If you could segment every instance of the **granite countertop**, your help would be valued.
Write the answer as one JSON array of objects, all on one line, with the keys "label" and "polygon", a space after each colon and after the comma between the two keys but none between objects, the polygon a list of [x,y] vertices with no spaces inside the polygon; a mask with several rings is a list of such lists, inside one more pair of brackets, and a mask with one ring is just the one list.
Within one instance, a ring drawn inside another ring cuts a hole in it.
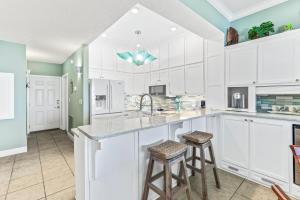
[{"label": "granite countertop", "polygon": [[92,119],[91,125],[87,125],[78,127],[79,130],[89,138],[93,140],[99,140],[111,137],[130,132],[166,125],[196,118],[204,117],[215,116],[223,114],[250,117],[256,117],[261,118],[282,120],[291,121],[300,123],[300,116],[286,115],[278,114],[258,113],[242,112],[219,110],[210,110],[206,110],[188,111],[183,111],[178,113],[174,112],[165,112],[159,115],[149,116],[145,115],[141,115],[140,112],[134,111],[124,113],[111,116],[107,116],[96,117]]}]

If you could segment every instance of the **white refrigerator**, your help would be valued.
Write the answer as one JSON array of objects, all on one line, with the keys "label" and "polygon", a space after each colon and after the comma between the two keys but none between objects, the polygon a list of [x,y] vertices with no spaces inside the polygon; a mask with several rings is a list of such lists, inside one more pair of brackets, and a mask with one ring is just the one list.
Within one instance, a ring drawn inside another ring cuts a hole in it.
[{"label": "white refrigerator", "polygon": [[91,115],[94,116],[103,114],[114,113],[123,112],[125,108],[125,85],[124,81],[118,80],[93,79],[91,80],[90,89],[90,97]]}]

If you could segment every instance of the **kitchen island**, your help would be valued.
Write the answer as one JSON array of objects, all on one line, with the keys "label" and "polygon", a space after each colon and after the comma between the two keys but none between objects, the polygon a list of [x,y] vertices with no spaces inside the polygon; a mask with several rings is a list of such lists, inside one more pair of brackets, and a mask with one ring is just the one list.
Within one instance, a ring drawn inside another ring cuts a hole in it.
[{"label": "kitchen island", "polygon": [[[300,123],[300,117],[283,115],[227,111],[221,110],[197,110],[199,111],[165,112],[151,116],[138,111],[127,112],[112,116],[105,116],[93,118],[90,125],[80,127],[73,129],[75,144],[75,164],[76,196],[77,200],[101,199],[106,200],[139,200],[141,195],[148,161],[148,148],[169,139],[182,142],[181,135],[196,130],[210,132],[214,134],[213,142],[217,164],[222,169],[239,176],[245,177],[262,185],[269,186],[274,183],[280,185],[286,192],[298,195],[299,188],[293,185],[292,169],[292,157],[288,147],[292,142],[292,125]],[[154,173],[160,172],[163,168],[157,164]],[[150,193],[149,200],[157,197],[154,193]],[[267,153],[262,153],[265,149],[265,144],[269,144]],[[162,185],[161,181],[157,181],[157,185]]]}]

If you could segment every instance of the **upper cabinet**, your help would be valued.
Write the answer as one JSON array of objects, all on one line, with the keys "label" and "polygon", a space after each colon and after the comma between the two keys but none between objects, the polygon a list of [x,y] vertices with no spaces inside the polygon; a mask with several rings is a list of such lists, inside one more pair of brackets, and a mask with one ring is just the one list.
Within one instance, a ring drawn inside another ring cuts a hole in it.
[{"label": "upper cabinet", "polygon": [[170,93],[173,95],[185,95],[185,82],[184,67],[180,67],[178,68],[170,69]]},{"label": "upper cabinet", "polygon": [[185,56],[184,55],[185,39],[182,35],[181,37],[176,37],[171,40],[169,44],[169,67],[175,67],[182,66],[186,63],[184,63]]},{"label": "upper cabinet", "polygon": [[203,48],[204,41],[202,38],[196,35],[191,33],[192,34],[188,34],[185,38],[185,64],[192,64],[194,63],[203,62],[203,54],[204,46]]},{"label": "upper cabinet", "polygon": [[[159,70],[160,58],[159,48],[152,48],[151,50],[150,48],[150,52],[154,57],[158,58],[157,59],[150,63],[151,72],[152,71],[154,71]],[[168,67],[168,62],[167,64],[164,65]],[[165,57],[164,59],[166,59]]]},{"label": "upper cabinet", "polygon": [[204,68],[203,63],[197,63],[195,64],[189,65],[185,67],[185,82],[186,94],[191,95],[204,95]]},{"label": "upper cabinet", "polygon": [[297,71],[297,67],[299,67],[299,63],[295,63],[295,56],[299,56],[295,54],[295,39],[292,37],[285,37],[279,38],[269,39],[266,41],[259,44],[259,51],[258,56],[259,54],[258,65],[258,79],[259,83],[284,83],[295,82],[297,78],[296,75]]},{"label": "upper cabinet", "polygon": [[226,52],[226,81],[227,85],[245,85],[254,84],[256,83],[257,63],[257,45],[241,45],[241,46],[229,48]]},{"label": "upper cabinet", "polygon": [[102,57],[103,63],[103,69],[108,70],[116,70],[117,64],[117,59],[116,50],[113,46],[109,44],[104,44],[103,42],[102,46],[103,45]]},{"label": "upper cabinet", "polygon": [[[168,43],[164,43],[159,46],[159,68],[162,69],[167,69],[169,66],[169,48]],[[154,67],[155,69],[155,66]]]}]

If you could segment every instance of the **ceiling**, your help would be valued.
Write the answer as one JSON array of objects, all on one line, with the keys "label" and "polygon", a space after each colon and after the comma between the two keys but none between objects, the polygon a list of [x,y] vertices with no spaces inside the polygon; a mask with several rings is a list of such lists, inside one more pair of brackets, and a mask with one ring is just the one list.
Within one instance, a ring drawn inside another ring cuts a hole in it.
[{"label": "ceiling", "polygon": [[125,14],[129,10],[135,5],[139,3],[146,7],[188,29],[204,37],[219,40],[224,38],[223,33],[200,16],[185,6],[180,1],[168,0],[86,0],[28,0],[24,1],[16,0],[0,0],[0,40],[15,42],[27,45],[27,56],[28,60],[55,63],[62,63],[83,44],[87,44],[93,40]]},{"label": "ceiling", "polygon": [[211,4],[221,13],[230,21],[233,21],[252,14],[277,5],[287,1],[289,0],[206,0]]},{"label": "ceiling", "polygon": [[[187,33],[188,31],[175,23],[163,17],[139,4],[138,4],[131,10],[130,10],[116,22],[104,32],[105,38],[101,36],[99,37],[105,40],[108,40],[121,47],[131,48],[135,48],[137,44],[148,47],[154,46],[158,43],[175,36],[179,34]],[[141,35],[137,36],[134,32],[137,30],[141,30]],[[133,9],[139,11],[136,13],[131,12]]]}]

